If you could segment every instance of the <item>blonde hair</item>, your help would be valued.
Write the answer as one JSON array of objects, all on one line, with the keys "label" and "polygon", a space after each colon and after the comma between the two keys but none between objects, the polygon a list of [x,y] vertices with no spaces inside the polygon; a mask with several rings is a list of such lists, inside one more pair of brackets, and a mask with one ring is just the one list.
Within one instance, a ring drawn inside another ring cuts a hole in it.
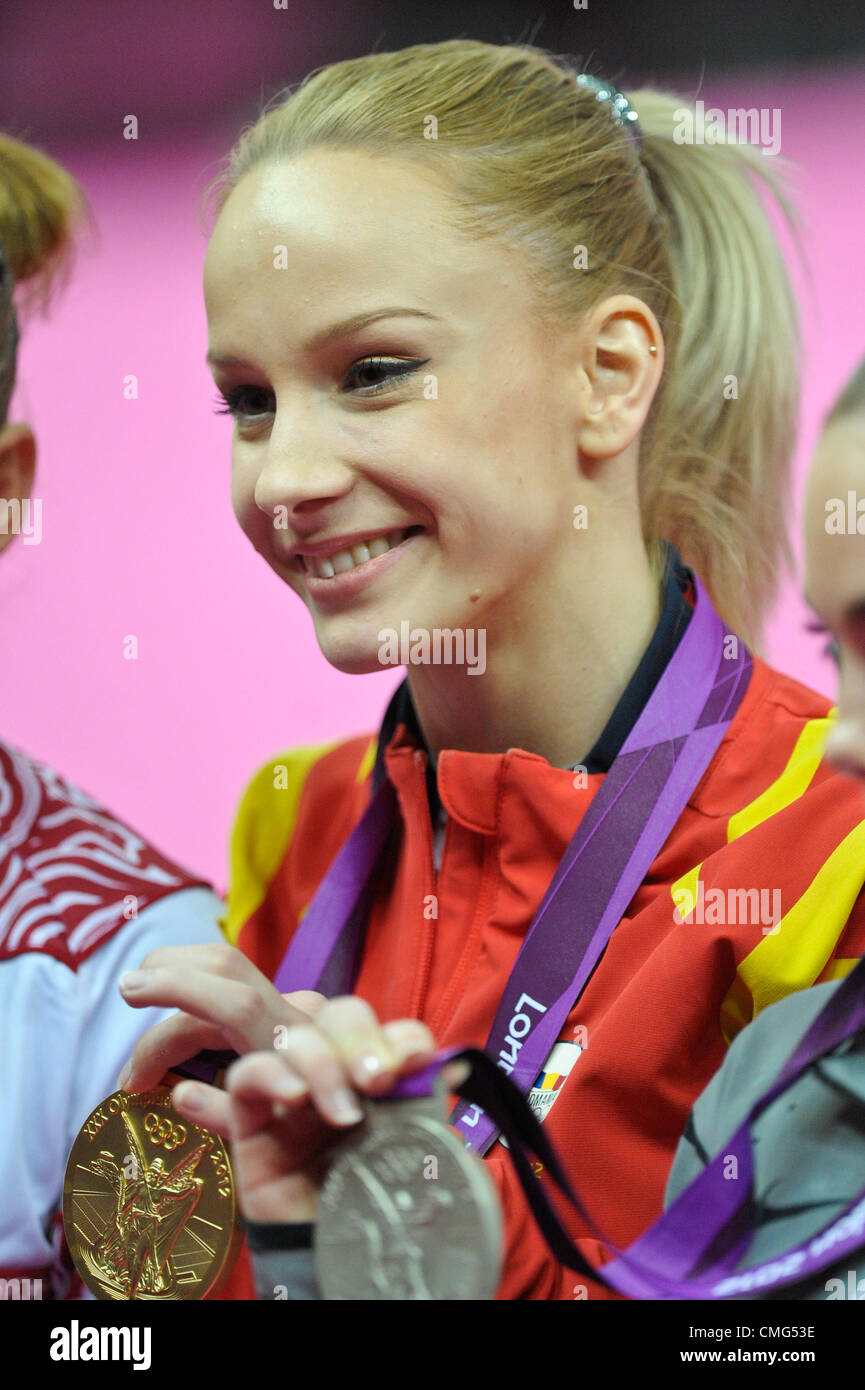
[{"label": "blonde hair", "polygon": [[[721,615],[756,649],[781,570],[791,559],[788,531],[789,477],[796,422],[798,354],[796,311],[783,259],[753,179],[772,194],[795,235],[795,215],[778,175],[760,150],[745,144],[676,143],[675,132],[687,105],[674,95],[648,89],[627,92],[643,133],[640,156],[605,104],[575,83],[576,70],[533,46],[497,46],[471,40],[455,40],[365,56],[324,67],[278,97],[240,137],[210,190],[217,214],[242,176],[261,163],[293,157],[317,146],[364,149],[374,154],[412,156],[443,173],[453,197],[455,226],[473,236],[500,236],[520,249],[537,290],[539,310],[556,323],[579,321],[600,300],[616,292],[634,293],[652,308],[668,345],[664,374],[642,433],[639,488],[643,532],[655,572],[660,572],[665,537],[700,574]],[[574,247],[587,247],[588,269],[574,270]],[[436,138],[424,138],[434,116]]]},{"label": "blonde hair", "polygon": [[56,291],[67,279],[73,257],[73,237],[78,220],[89,212],[84,194],[74,178],[55,161],[33,147],[0,132],[0,426],[4,424],[15,380],[18,329],[12,294],[18,285],[27,284],[26,293],[16,295],[18,307],[46,309]]}]

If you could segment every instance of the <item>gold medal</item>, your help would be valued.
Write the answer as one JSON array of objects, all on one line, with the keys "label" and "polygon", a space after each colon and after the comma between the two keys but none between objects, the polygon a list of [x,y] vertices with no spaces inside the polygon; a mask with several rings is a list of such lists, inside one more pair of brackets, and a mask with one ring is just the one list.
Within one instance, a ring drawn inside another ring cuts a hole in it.
[{"label": "gold medal", "polygon": [[99,1104],[84,1123],[72,1147],[64,1180],[63,1215],[67,1243],[78,1273],[98,1299],[162,1301],[204,1298],[215,1292],[232,1268],[240,1241],[235,1187],[227,1148],[218,1136],[181,1117],[171,1103],[171,1086],[163,1084],[141,1094],[116,1091]]}]

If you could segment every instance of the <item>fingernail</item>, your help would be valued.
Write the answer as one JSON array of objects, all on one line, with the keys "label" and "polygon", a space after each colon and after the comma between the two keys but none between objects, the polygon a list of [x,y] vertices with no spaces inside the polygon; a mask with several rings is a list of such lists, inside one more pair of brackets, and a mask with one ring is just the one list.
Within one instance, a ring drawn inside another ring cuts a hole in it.
[{"label": "fingernail", "polygon": [[334,1119],[339,1123],[355,1123],[363,1119],[363,1113],[353,1093],[348,1088],[340,1088],[331,1094],[329,1108]]},{"label": "fingernail", "polygon": [[375,1054],[367,1054],[359,1059],[357,1063],[357,1070],[365,1080],[371,1080],[383,1074],[392,1068],[387,1067],[380,1057]]},{"label": "fingernail", "polygon": [[131,1062],[127,1062],[119,1074],[117,1081],[117,1089],[123,1089],[125,1086],[132,1072],[132,1066]]},{"label": "fingernail", "polygon": [[202,1114],[204,1110],[203,1098],[198,1088],[194,1082],[185,1082],[174,1088],[173,1099],[187,1111],[197,1114]]},{"label": "fingernail", "polygon": [[471,1073],[472,1069],[470,1063],[465,1060],[455,1060],[444,1067],[443,1072],[446,1083],[453,1087],[457,1087],[463,1084],[467,1080]]},{"label": "fingernail", "polygon": [[141,971],[136,970],[124,972],[119,979],[119,987],[122,992],[131,992],[138,988],[142,987],[146,979],[145,973]]},{"label": "fingernail", "polygon": [[295,1099],[306,1092],[308,1088],[305,1083],[298,1079],[288,1076],[281,1077],[275,1088],[276,1093],[279,1097],[289,1100]]}]

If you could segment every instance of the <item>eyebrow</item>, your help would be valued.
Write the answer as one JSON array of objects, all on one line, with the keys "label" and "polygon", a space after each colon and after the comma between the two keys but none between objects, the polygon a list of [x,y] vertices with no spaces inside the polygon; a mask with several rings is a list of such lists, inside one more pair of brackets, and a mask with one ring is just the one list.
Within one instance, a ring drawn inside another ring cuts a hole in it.
[{"label": "eyebrow", "polygon": [[[362,328],[381,319],[399,317],[414,317],[440,322],[439,316],[409,307],[393,306],[358,314],[330,326],[318,332],[308,341],[307,348],[313,351],[319,350],[335,339],[358,331]],[[205,361],[211,365],[238,366],[244,367],[250,365],[241,359],[208,351]]]}]

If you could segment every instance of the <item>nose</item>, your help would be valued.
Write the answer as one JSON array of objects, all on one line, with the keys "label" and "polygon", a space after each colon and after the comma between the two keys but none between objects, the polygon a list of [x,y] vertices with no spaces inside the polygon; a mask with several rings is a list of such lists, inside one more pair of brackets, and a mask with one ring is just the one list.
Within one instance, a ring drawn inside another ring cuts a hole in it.
[{"label": "nose", "polygon": [[288,517],[297,516],[345,496],[354,485],[355,477],[352,467],[335,453],[333,438],[325,438],[325,431],[316,427],[315,422],[297,412],[289,413],[278,408],[268,440],[259,456],[260,469],[254,485],[254,500],[257,508],[272,518],[283,508]]}]

